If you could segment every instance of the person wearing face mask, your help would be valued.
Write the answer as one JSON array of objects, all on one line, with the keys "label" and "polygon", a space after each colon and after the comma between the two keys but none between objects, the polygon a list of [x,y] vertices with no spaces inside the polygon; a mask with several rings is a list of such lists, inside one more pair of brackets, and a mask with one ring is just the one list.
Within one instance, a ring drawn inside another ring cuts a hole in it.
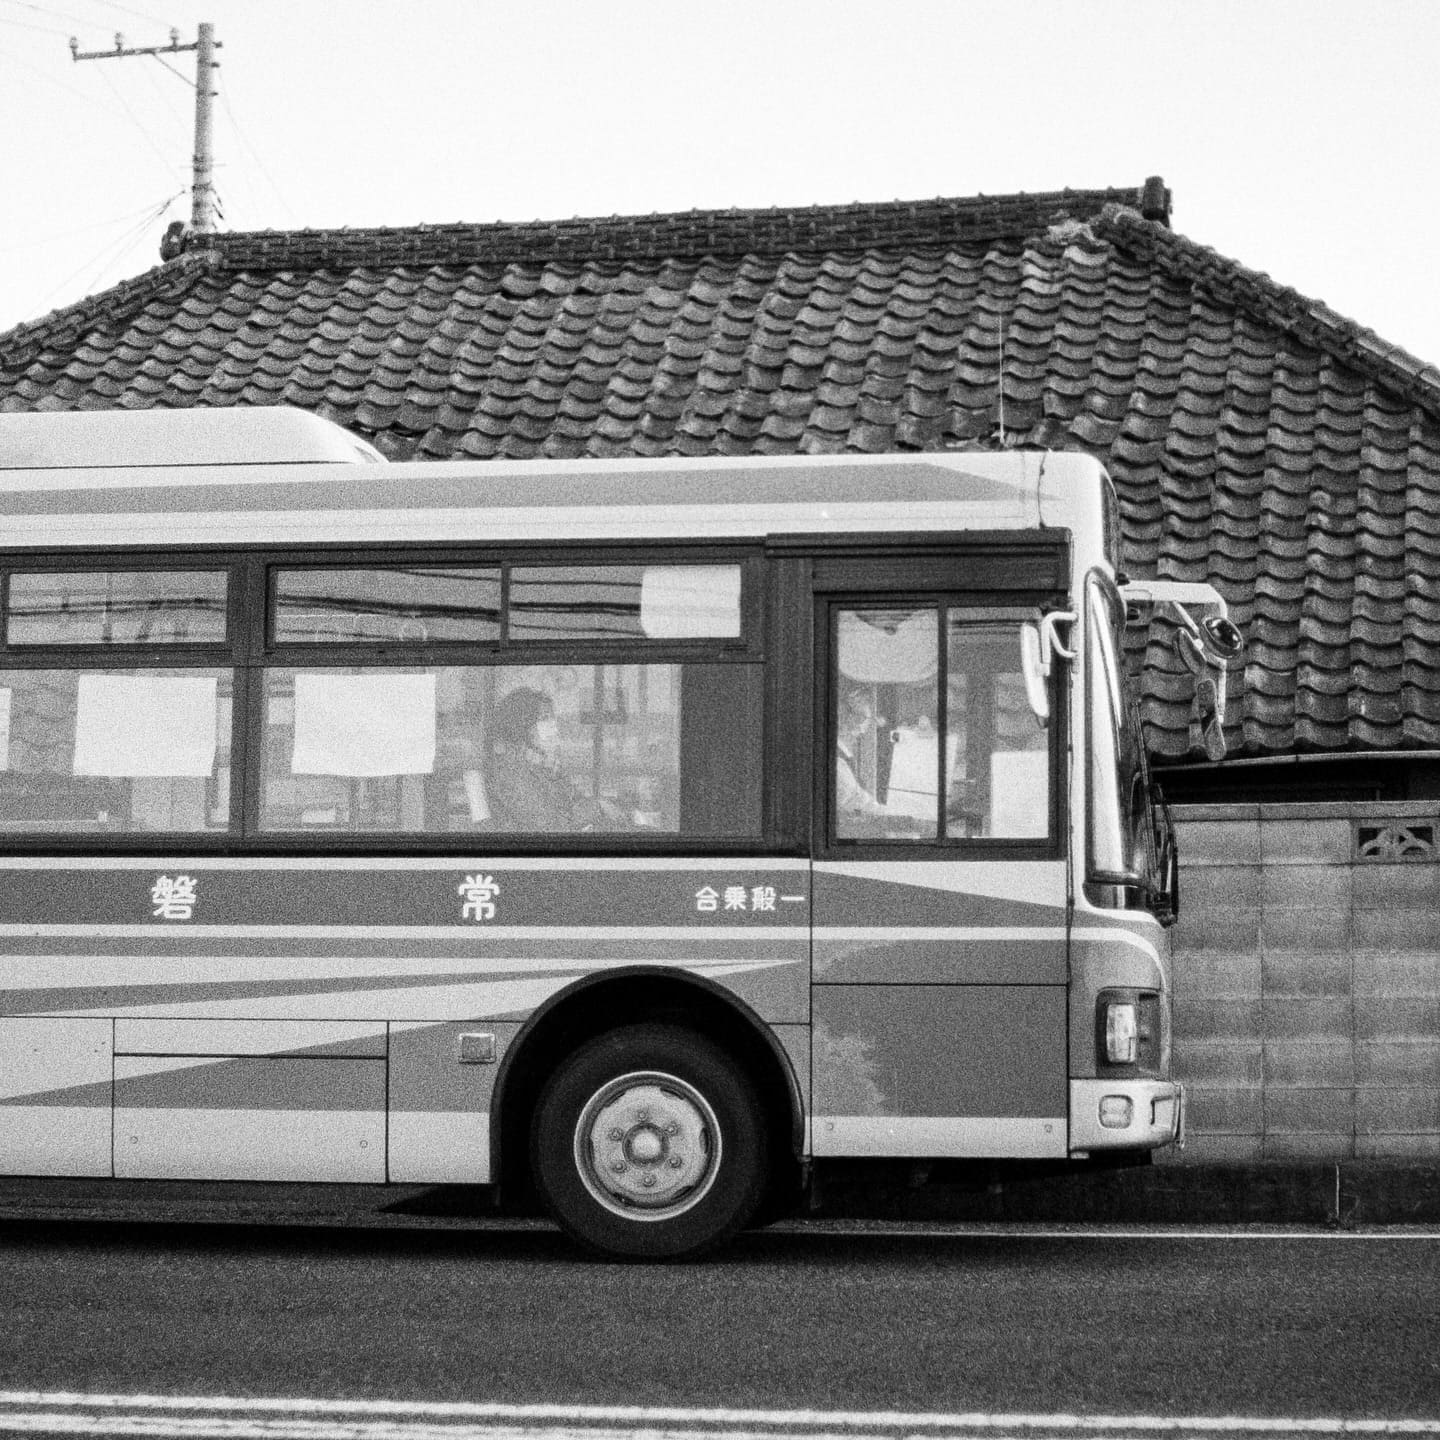
[{"label": "person wearing face mask", "polygon": [[538,690],[522,686],[505,694],[495,706],[487,731],[486,786],[494,828],[503,831],[558,833],[631,828],[622,813],[610,803],[587,796],[560,769],[558,761],[558,727],[552,698]]}]

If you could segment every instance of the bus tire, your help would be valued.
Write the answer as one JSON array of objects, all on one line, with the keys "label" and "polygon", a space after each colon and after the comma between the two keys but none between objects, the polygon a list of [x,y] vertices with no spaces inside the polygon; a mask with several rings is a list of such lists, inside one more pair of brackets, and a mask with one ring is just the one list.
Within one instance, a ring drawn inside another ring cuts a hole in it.
[{"label": "bus tire", "polygon": [[533,1174],[550,1214],[570,1236],[592,1251],[613,1259],[666,1260],[696,1256],[733,1235],[753,1216],[763,1195],[767,1136],[760,1103],[749,1077],[723,1049],[698,1033],[674,1025],[646,1024],[609,1032],[589,1042],[561,1064],[543,1090],[535,1112],[531,1140]]}]

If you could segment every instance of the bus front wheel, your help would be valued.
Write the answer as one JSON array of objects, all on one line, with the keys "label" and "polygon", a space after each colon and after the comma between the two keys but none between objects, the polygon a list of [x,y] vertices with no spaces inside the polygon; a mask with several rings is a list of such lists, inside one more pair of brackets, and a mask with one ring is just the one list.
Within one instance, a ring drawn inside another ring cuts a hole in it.
[{"label": "bus front wheel", "polygon": [[763,1194],[766,1139],[759,1099],[749,1078],[722,1049],[703,1036],[679,1027],[655,1024],[613,1031],[586,1044],[559,1067],[541,1094],[532,1131],[533,1172],[551,1214],[570,1235],[591,1250],[608,1256],[635,1259],[673,1259],[696,1255],[736,1233],[753,1215]]}]

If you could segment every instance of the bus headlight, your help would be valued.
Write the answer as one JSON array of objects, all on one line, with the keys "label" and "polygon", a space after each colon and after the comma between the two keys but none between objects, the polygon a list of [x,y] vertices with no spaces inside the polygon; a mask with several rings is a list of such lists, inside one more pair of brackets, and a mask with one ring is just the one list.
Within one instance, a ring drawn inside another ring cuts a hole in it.
[{"label": "bus headlight", "polygon": [[1112,1064],[1133,1064],[1137,1062],[1139,1049],[1138,1040],[1138,1006],[1133,1000],[1111,1000],[1104,1003],[1105,1060]]},{"label": "bus headlight", "polygon": [[1117,987],[1101,991],[1097,997],[1095,1016],[1095,1057],[1100,1074],[1135,1073],[1162,1073],[1168,1061],[1164,998],[1158,991]]}]

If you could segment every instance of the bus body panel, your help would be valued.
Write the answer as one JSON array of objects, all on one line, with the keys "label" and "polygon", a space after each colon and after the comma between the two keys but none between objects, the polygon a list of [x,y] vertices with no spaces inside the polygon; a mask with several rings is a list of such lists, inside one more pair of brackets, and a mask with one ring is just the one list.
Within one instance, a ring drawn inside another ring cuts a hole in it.
[{"label": "bus body panel", "polygon": [[15,1015],[9,995],[0,1000],[6,1018],[0,1018],[0,1173],[66,1176],[107,1176],[112,1173],[113,1025],[109,1020]]},{"label": "bus body panel", "polygon": [[1135,913],[1109,913],[1101,911],[1078,911],[1072,933],[1072,964],[1070,1017],[1071,1051],[1075,1058],[1071,1074],[1076,1078],[1092,1078],[1096,1075],[1095,1006],[1101,990],[1121,988],[1167,994],[1171,991],[1165,934],[1150,917]]},{"label": "bus body panel", "polygon": [[[165,858],[0,861],[0,1015],[12,1017],[0,1061],[0,1172],[111,1174],[132,1178],[484,1182],[489,1174],[489,1107],[497,1063],[530,1014],[579,979],[636,970],[689,973],[723,989],[765,1023],[793,1031],[809,1024],[809,883],[806,863],[771,860],[543,860],[532,857],[322,860]],[[188,877],[189,913],[160,919],[162,878]],[[477,1031],[493,1038],[487,1059],[467,1056],[463,1039]]]},{"label": "bus body panel", "polygon": [[1066,1084],[1067,883],[1065,862],[996,860],[985,861],[817,861],[814,889],[814,1151],[816,1155],[1055,1158],[1066,1154],[1068,1102]]}]

